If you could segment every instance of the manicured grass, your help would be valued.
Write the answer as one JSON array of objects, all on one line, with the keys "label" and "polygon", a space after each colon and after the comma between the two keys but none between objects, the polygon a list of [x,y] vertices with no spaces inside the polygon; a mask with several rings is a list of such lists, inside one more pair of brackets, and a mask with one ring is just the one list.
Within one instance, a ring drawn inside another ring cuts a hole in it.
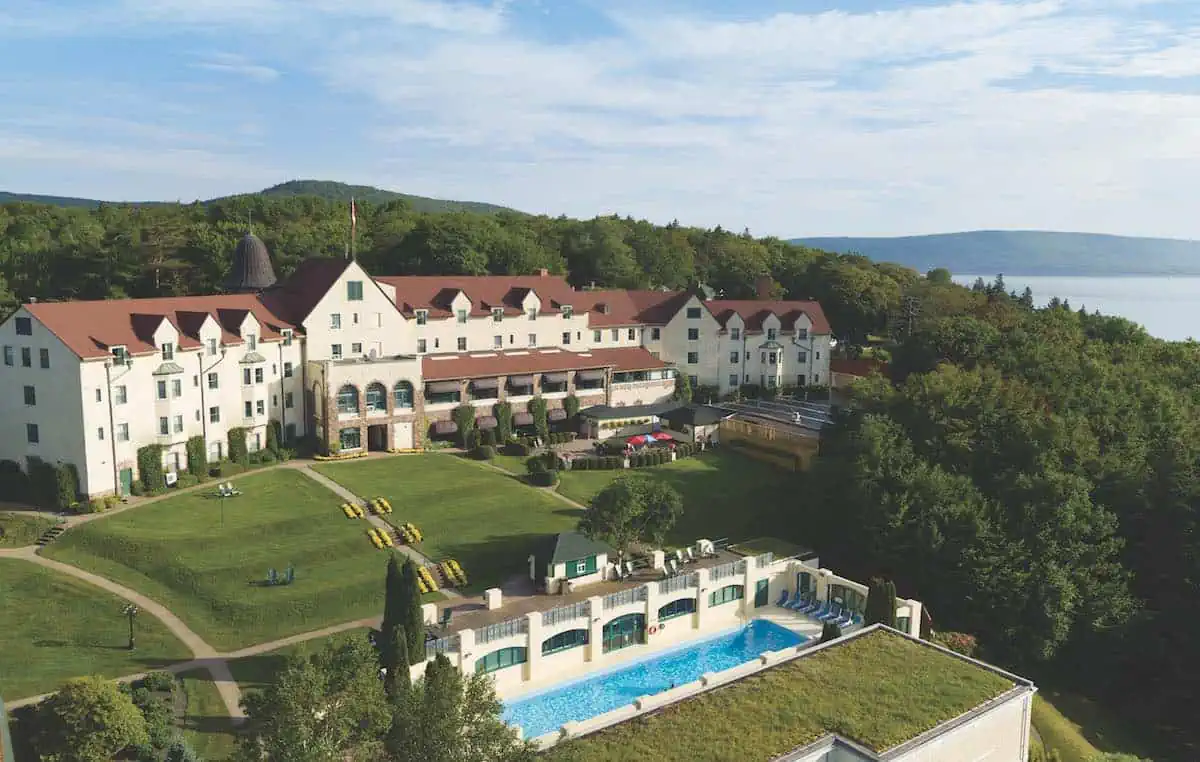
[{"label": "manicured grass", "polygon": [[235,659],[228,662],[231,671],[242,690],[260,690],[268,687],[283,668],[288,658],[293,655],[317,653],[328,644],[336,645],[359,639],[365,639],[369,628],[356,628],[330,636],[314,639],[266,653]]},{"label": "manicured grass", "polygon": [[177,676],[186,698],[186,708],[178,723],[187,741],[202,759],[213,761],[229,759],[234,751],[235,729],[215,684],[206,670],[193,670]]},{"label": "manicured grass", "polygon": [[778,559],[789,558],[798,553],[801,549],[798,545],[773,537],[757,537],[731,545],[730,550],[749,556],[755,556],[770,552]]},{"label": "manicured grass", "polygon": [[128,652],[128,620],[121,614],[125,601],[86,583],[23,560],[0,559],[0,666],[0,694],[10,701],[55,690],[65,679],[93,674],[112,677],[150,670],[191,658],[191,652],[151,615],[141,615],[136,622],[136,651]]},{"label": "manicured grass", "polygon": [[1039,695],[1034,698],[1032,721],[1042,739],[1046,752],[1057,751],[1062,758],[1062,762],[1090,762],[1099,752],[1081,733],[1079,727],[1062,715],[1054,706]]},{"label": "manicured grass", "polygon": [[581,471],[562,472],[559,492],[585,506],[605,486],[622,474],[638,474],[665,481],[675,487],[683,497],[684,513],[667,538],[669,543],[688,544],[699,538],[718,539],[726,537],[736,540],[764,535],[778,535],[785,527],[776,520],[776,510],[795,482],[796,475],[729,450],[707,452],[660,466],[633,470]]},{"label": "manicured grass", "polygon": [[1033,725],[1043,737],[1047,751],[1058,749],[1065,762],[1077,759],[1089,762],[1088,754],[1095,754],[1097,749],[1101,752],[1133,754],[1141,758],[1160,760],[1167,760],[1167,752],[1155,744],[1155,729],[1131,721],[1123,714],[1081,695],[1057,690],[1039,682],[1039,691],[1035,699],[1032,717]]},{"label": "manicured grass", "polygon": [[394,508],[391,521],[414,523],[425,536],[418,550],[437,561],[455,557],[464,568],[473,592],[495,585],[528,570],[528,557],[541,536],[575,528],[580,512],[553,496],[544,494],[487,467],[447,454],[417,454],[367,461],[321,464],[317,470],[362,497],[385,496]]},{"label": "manicured grass", "polygon": [[[221,503],[208,489],[181,495],[74,528],[50,547],[47,554],[115,580],[153,598],[170,609],[215,648],[227,651],[382,612],[386,553],[375,549],[366,536],[367,521],[347,519],[338,508],[342,500],[312,479],[292,469],[277,469],[240,478],[236,483],[243,495],[225,500],[223,526]],[[290,564],[296,568],[296,583],[286,586],[263,586],[269,567],[282,572]]]},{"label": "manicured grass", "polygon": [[998,675],[881,630],[804,657],[649,715],[554,748],[544,756],[554,762],[687,762],[700,759],[716,762],[771,759],[833,731],[879,752],[900,744],[1007,691],[1013,684]]},{"label": "manicured grass", "polygon": [[21,547],[31,545],[48,529],[54,526],[57,522],[46,517],[32,514],[13,512],[0,513],[0,547]]}]

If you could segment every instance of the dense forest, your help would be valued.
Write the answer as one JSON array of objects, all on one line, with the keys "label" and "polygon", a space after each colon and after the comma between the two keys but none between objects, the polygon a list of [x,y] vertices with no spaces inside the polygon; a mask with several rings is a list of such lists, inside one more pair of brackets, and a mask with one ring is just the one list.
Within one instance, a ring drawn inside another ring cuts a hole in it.
[{"label": "dense forest", "polygon": [[[956,287],[944,270],[927,274],[857,256],[828,254],[770,238],[608,217],[582,221],[501,211],[493,215],[420,213],[400,200],[359,207],[355,254],[370,271],[383,274],[526,273],[545,267],[578,285],[681,288],[700,282],[729,297],[752,297],[757,279],[769,275],[778,295],[821,300],[845,352],[873,351],[890,358],[890,377],[862,381],[822,445],[822,456],[797,490],[778,498],[793,535],[819,548],[826,563],[862,579],[882,573],[896,580],[901,593],[927,601],[936,628],[976,633],[989,659],[1102,699],[1171,744],[1179,759],[1200,759],[1194,722],[1200,688],[1200,479],[1200,345],[1157,341],[1126,320],[1079,313],[1060,303],[1034,310],[1031,294],[1010,295],[1001,283]],[[202,205],[71,209],[17,203],[0,207],[0,297],[9,307],[18,300],[168,295],[211,291],[224,275],[234,246],[249,224],[268,243],[281,276],[308,254],[344,256],[351,232],[347,205],[316,198],[238,197]]]}]

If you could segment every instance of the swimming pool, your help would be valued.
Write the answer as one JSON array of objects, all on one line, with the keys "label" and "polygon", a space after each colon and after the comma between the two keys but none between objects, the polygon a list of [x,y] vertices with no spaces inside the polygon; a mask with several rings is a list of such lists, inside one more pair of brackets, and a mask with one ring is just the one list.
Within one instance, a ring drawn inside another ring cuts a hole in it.
[{"label": "swimming pool", "polygon": [[778,650],[806,642],[805,637],[766,620],[755,620],[739,630],[680,647],[656,656],[517,700],[506,706],[502,717],[507,723],[521,726],[525,738],[533,738],[558,729],[566,722],[585,720],[631,703],[640,696],[655,694],[696,680],[704,673],[722,671],[754,659],[763,652]]}]

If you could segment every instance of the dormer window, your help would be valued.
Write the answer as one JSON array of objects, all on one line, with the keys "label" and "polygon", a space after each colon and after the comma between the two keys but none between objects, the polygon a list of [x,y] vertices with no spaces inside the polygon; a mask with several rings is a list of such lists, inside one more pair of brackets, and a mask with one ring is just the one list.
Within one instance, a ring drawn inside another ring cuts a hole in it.
[{"label": "dormer window", "polygon": [[163,344],[161,347],[161,355],[163,361],[169,361],[173,360],[174,352],[174,344],[169,342]]},{"label": "dormer window", "polygon": [[110,348],[114,364],[123,365],[127,363],[129,358],[127,347],[123,345],[115,345]]},{"label": "dormer window", "polygon": [[347,301],[363,301],[363,281],[347,281]]},{"label": "dormer window", "polygon": [[209,338],[206,342],[207,354],[210,356],[215,356],[218,351],[218,342],[216,338]]},{"label": "dormer window", "polygon": [[466,324],[468,317],[468,310],[464,309],[460,309],[456,311],[457,321],[460,324]]},{"label": "dormer window", "polygon": [[795,338],[798,340],[807,340],[808,336],[808,328],[795,328]]},{"label": "dormer window", "polygon": [[248,334],[246,338],[249,351],[256,351],[257,347],[257,341],[258,337],[254,334]]},{"label": "dormer window", "polygon": [[529,320],[536,320],[537,314],[537,308],[529,308],[525,311]]},{"label": "dormer window", "polygon": [[773,328],[768,328],[767,331],[767,339],[770,341],[776,340],[777,336],[777,331]]},{"label": "dormer window", "polygon": [[287,347],[292,345],[293,335],[293,330],[286,328],[281,330],[281,334],[283,338],[283,346]]},{"label": "dormer window", "polygon": [[573,314],[573,307],[570,305],[563,305],[561,308],[561,312],[564,319],[570,319]]},{"label": "dormer window", "polygon": [[503,317],[503,307],[495,307],[491,310],[493,321],[498,323],[502,321]]}]

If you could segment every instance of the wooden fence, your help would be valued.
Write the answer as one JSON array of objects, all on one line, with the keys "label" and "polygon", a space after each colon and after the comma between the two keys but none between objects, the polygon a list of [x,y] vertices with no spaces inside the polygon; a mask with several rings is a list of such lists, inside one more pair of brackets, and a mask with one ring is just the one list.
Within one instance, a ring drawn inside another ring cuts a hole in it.
[{"label": "wooden fence", "polygon": [[743,420],[727,419],[719,423],[719,440],[723,446],[729,446],[755,458],[792,470],[806,470],[817,453],[820,440],[815,436],[807,436],[770,426]]}]

